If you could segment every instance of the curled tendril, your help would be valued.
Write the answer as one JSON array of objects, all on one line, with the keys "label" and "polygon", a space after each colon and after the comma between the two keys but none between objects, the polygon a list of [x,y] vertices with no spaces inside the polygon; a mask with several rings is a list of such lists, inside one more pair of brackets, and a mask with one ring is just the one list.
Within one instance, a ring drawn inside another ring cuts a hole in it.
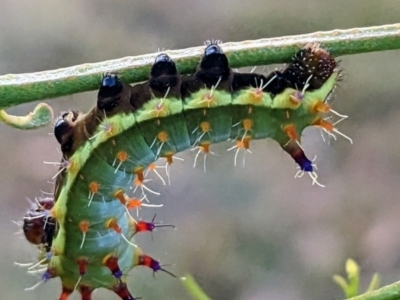
[{"label": "curled tendril", "polygon": [[17,116],[8,114],[5,110],[0,110],[0,121],[12,127],[23,130],[34,129],[46,126],[53,121],[54,116],[52,108],[46,103],[40,103],[35,107],[34,111],[29,113],[25,116]]}]

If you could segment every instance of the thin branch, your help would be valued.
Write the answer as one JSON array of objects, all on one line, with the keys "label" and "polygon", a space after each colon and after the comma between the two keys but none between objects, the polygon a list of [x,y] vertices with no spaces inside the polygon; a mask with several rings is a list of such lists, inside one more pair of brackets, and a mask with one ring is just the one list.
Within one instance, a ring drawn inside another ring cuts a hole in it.
[{"label": "thin branch", "polygon": [[187,274],[185,275],[186,276],[181,278],[181,281],[186,290],[194,300],[211,300],[211,299],[202,289],[191,275]]},{"label": "thin branch", "polygon": [[354,297],[347,299],[348,300],[399,300],[400,298],[400,281],[399,281],[392,284],[388,285],[376,290]]},{"label": "thin branch", "polygon": [[[395,49],[400,49],[400,24],[388,25],[313,33],[309,34],[221,44],[228,57],[233,68],[260,65],[288,62],[293,54],[308,42],[319,42],[336,56]],[[55,70],[33,73],[0,76],[0,109],[38,100],[56,97],[93,90],[97,89],[102,73],[106,71],[117,71],[123,80],[130,83],[142,81],[147,79],[152,64],[157,53],[111,60],[97,63],[79,65]],[[183,74],[193,72],[205,47],[195,47],[181,50],[166,51],[177,63],[178,70]]]}]

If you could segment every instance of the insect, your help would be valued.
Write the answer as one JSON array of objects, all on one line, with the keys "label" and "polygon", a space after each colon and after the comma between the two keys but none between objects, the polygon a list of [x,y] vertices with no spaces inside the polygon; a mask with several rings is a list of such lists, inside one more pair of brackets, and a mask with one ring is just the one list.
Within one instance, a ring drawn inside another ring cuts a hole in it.
[{"label": "insect", "polygon": [[[300,134],[308,126],[317,126],[333,137],[341,133],[329,119],[328,114],[337,115],[341,120],[347,117],[331,109],[328,100],[340,77],[340,72],[334,58],[317,44],[309,44],[295,54],[291,63],[283,70],[277,70],[266,76],[254,73],[239,73],[230,69],[227,57],[217,43],[209,43],[205,48],[203,56],[194,74],[183,76],[178,73],[174,61],[165,53],[158,55],[151,69],[149,81],[131,86],[121,81],[116,74],[107,73],[102,77],[96,105],[86,114],[76,111],[65,112],[55,122],[54,135],[62,148],[62,159],[55,179],[54,202],[51,206],[49,216],[55,225],[53,233],[41,232],[50,247],[40,250],[46,252],[45,267],[40,283],[59,276],[62,283],[62,291],[59,299],[64,300],[75,291],[81,292],[82,299],[91,299],[91,292],[100,287],[112,290],[124,300],[135,299],[128,290],[126,280],[128,272],[136,266],[147,266],[154,272],[161,270],[172,275],[169,271],[163,269],[159,261],[143,253],[132,238],[138,232],[151,231],[158,226],[151,222],[137,221],[130,211],[141,207],[158,205],[149,203],[149,195],[158,193],[147,186],[147,173],[155,171],[165,185],[155,163],[163,159],[165,174],[169,179],[171,166],[177,158],[175,154],[188,149],[197,150],[195,165],[198,156],[213,154],[211,149],[213,144],[230,140],[234,144],[226,150],[234,153],[233,158],[235,166],[240,153],[249,153],[252,140],[270,138],[278,142],[300,167],[297,176],[308,174],[314,184],[322,185],[318,182],[313,162],[307,158],[301,146]],[[32,227],[27,227],[25,233],[27,237],[38,236]]]}]

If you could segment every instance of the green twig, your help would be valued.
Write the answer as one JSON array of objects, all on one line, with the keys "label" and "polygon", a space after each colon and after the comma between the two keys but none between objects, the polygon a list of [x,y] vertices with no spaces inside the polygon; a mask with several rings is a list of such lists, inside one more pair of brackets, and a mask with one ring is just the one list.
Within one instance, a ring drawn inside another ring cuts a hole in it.
[{"label": "green twig", "polygon": [[200,287],[192,276],[188,274],[181,278],[181,281],[183,285],[194,300],[211,300]]},{"label": "green twig", "polygon": [[26,116],[16,116],[8,114],[4,110],[0,110],[0,121],[1,121],[10,126],[19,129],[27,130],[28,129],[34,129],[45,126],[52,121],[54,116],[52,108],[48,104],[44,103],[39,103],[36,107],[33,112],[28,113]]},{"label": "green twig", "polygon": [[[400,49],[400,24],[389,25],[322,32],[317,32],[309,34],[239,42],[225,43],[222,46],[229,59],[231,66],[235,68],[240,67],[287,62],[296,51],[309,42],[316,42],[320,43],[336,56],[395,49]],[[117,71],[125,82],[139,82],[147,79],[151,65],[157,53],[112,60],[35,73],[0,76],[0,109],[38,100],[62,96],[97,89],[101,75],[104,71]],[[166,51],[177,63],[178,69],[182,74],[193,72],[205,47],[195,47],[186,49]]]},{"label": "green twig", "polygon": [[400,298],[400,281],[399,281],[392,284],[388,285],[376,290],[354,297],[347,299],[348,300],[399,300]]}]

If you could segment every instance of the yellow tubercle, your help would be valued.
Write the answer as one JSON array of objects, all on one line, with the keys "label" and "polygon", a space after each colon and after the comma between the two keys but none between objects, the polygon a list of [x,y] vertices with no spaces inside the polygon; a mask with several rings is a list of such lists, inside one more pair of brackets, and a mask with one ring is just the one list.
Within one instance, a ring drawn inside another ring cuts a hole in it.
[{"label": "yellow tubercle", "polygon": [[272,103],[272,108],[279,109],[292,109],[294,110],[300,107],[302,102],[296,94],[301,92],[298,91],[292,88],[286,88],[283,92],[275,96]]},{"label": "yellow tubercle", "polygon": [[261,90],[263,89],[257,88],[250,88],[239,91],[234,97],[233,102],[234,105],[250,105],[266,107],[270,108],[273,105],[273,101],[269,93],[266,93]]}]

